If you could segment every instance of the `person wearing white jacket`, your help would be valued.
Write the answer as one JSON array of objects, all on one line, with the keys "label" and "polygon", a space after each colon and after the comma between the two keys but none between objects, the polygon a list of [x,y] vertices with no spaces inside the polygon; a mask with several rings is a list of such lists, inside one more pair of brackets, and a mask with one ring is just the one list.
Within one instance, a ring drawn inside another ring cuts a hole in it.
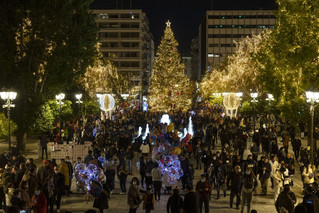
[{"label": "person wearing white jacket", "polygon": [[271,188],[274,188],[274,181],[272,176],[276,173],[276,171],[280,169],[280,165],[277,160],[277,157],[276,156],[272,156],[270,161],[269,162],[271,165],[271,175],[270,173],[271,177]]},{"label": "person wearing white jacket", "polygon": [[283,174],[284,173],[286,169],[285,168],[281,168],[275,172],[272,176],[274,184],[274,201],[275,203],[280,193],[281,189],[283,186],[284,177]]},{"label": "person wearing white jacket", "polygon": [[140,146],[140,150],[142,154],[143,155],[147,156],[149,154],[150,150],[149,144],[145,142],[142,142],[144,143]]},{"label": "person wearing white jacket", "polygon": [[302,174],[304,178],[303,179],[304,189],[305,189],[309,186],[311,186],[314,182],[314,172],[313,168],[311,164],[306,165],[303,171],[303,174]]}]

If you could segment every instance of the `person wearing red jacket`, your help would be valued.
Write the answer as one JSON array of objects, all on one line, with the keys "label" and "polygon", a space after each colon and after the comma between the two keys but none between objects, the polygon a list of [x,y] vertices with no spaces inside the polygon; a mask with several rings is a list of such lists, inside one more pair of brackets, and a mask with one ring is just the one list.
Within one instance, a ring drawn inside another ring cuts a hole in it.
[{"label": "person wearing red jacket", "polygon": [[199,207],[200,213],[202,213],[202,208],[204,203],[205,213],[209,213],[209,200],[212,189],[210,182],[209,183],[206,179],[206,174],[202,174],[201,177],[200,181],[197,182],[196,187],[196,192],[198,193],[199,197]]},{"label": "person wearing red jacket", "polygon": [[32,198],[30,202],[30,208],[34,210],[35,213],[47,213],[47,200],[41,189],[41,187],[40,187],[36,189],[35,193]]}]

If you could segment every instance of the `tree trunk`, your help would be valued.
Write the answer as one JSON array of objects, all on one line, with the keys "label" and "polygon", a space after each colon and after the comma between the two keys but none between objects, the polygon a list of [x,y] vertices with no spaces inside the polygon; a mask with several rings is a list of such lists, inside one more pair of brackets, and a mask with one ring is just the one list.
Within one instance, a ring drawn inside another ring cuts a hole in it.
[{"label": "tree trunk", "polygon": [[22,132],[18,131],[17,134],[17,147],[20,152],[24,152],[25,150],[26,145],[26,141],[27,133],[26,132]]}]

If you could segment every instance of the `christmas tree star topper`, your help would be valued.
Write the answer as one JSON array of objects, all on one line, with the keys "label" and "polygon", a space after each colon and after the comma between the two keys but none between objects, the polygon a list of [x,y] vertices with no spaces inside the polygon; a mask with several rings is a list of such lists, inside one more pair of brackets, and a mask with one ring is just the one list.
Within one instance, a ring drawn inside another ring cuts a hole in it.
[{"label": "christmas tree star topper", "polygon": [[171,23],[169,20],[166,22],[167,27],[170,27]]}]

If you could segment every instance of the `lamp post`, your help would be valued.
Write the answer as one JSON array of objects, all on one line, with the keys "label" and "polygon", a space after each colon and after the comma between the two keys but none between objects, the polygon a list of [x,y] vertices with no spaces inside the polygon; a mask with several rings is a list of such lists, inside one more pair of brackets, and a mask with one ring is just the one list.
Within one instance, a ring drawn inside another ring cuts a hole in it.
[{"label": "lamp post", "polygon": [[314,162],[314,147],[315,149],[314,142],[314,137],[313,139],[314,131],[314,107],[316,102],[319,102],[319,92],[306,91],[307,102],[310,103],[310,107],[311,123],[310,139],[311,153],[311,159],[312,165]]},{"label": "lamp post", "polygon": [[79,130],[79,134],[78,143],[80,143],[81,139],[81,132],[82,134],[81,125],[81,103],[83,103],[83,101],[81,101],[82,95],[83,94],[76,94],[75,96],[77,100],[76,103],[78,103],[79,107],[79,117],[78,122]]},{"label": "lamp post", "polygon": [[9,148],[9,152],[11,152],[11,137],[10,120],[10,108],[15,106],[16,105],[12,104],[12,100],[14,100],[16,98],[17,94],[16,92],[0,92],[0,95],[2,99],[6,101],[6,104],[3,105],[3,108],[7,108],[8,124],[8,138]]},{"label": "lamp post", "polygon": [[60,126],[59,130],[60,140],[62,140],[63,142],[62,135],[62,131],[61,127],[62,128],[61,113],[61,105],[63,104],[62,100],[65,98],[65,94],[63,93],[59,93],[61,94],[56,95],[56,98],[58,102],[59,106],[59,120]]},{"label": "lamp post", "polygon": [[258,93],[254,92],[255,93],[250,93],[252,100],[251,101],[253,104],[253,118],[254,132],[255,134],[255,103],[256,103],[259,101],[255,99],[258,97]]},{"label": "lamp post", "polygon": [[[269,96],[265,99],[268,101],[269,101],[269,106],[270,108],[270,103],[275,100],[274,99],[274,98],[272,94],[268,93],[267,96]],[[268,121],[269,128],[270,130],[271,118],[271,113],[269,113],[269,119],[268,117],[269,123]]]}]

